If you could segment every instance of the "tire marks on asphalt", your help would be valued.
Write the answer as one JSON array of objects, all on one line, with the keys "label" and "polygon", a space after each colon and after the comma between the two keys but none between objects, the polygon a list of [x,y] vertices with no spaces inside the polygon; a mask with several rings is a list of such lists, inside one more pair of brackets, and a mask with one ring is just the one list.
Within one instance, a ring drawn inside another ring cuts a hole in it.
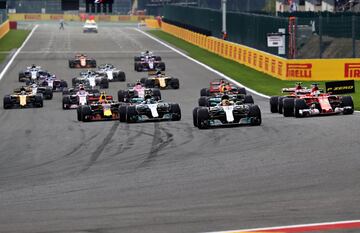
[{"label": "tire marks on asphalt", "polygon": [[92,154],[89,161],[81,171],[81,173],[86,171],[95,163],[102,153],[108,144],[110,143],[111,139],[114,135],[120,123],[119,121],[116,121],[113,125],[101,144]]}]

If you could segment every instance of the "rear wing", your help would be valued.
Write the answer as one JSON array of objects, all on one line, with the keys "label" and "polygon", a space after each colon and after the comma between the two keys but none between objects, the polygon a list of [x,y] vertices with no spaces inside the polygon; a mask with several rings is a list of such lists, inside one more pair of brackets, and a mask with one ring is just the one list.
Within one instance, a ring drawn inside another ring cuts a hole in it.
[{"label": "rear wing", "polygon": [[161,75],[165,75],[165,72],[159,70],[154,70],[156,71],[148,71],[148,76],[152,76],[156,75],[159,71],[161,72]]}]

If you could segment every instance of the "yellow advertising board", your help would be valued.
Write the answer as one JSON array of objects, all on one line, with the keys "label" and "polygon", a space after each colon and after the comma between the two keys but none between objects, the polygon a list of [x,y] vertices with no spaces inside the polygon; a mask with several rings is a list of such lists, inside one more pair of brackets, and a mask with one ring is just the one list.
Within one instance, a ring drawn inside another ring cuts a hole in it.
[{"label": "yellow advertising board", "polygon": [[166,32],[225,58],[232,60],[256,70],[267,74],[276,78],[284,80],[307,81],[347,80],[350,79],[360,80],[360,59],[287,59],[261,51],[242,45],[230,42],[214,37],[209,37],[169,24],[162,22],[162,30]]},{"label": "yellow advertising board", "polygon": [[2,24],[0,26],[0,39],[3,37],[9,32],[10,28],[9,22],[8,20],[6,21]]},{"label": "yellow advertising board", "polygon": [[[12,21],[26,21],[30,20],[35,21],[42,21],[42,20],[46,21],[57,20],[57,21],[62,19],[66,21],[80,21],[81,19],[80,15],[58,14],[26,14],[14,13],[10,13],[9,16],[9,20]],[[130,21],[134,21],[134,22],[142,20],[154,18],[150,16],[134,15],[136,16],[124,15],[94,15],[95,22],[96,21],[111,22]],[[87,15],[84,16],[87,17]]]}]

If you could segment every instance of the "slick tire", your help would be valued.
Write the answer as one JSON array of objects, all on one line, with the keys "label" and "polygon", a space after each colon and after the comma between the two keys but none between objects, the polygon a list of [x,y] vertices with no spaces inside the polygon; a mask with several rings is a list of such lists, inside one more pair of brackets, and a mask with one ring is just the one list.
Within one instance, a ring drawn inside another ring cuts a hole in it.
[{"label": "slick tire", "polygon": [[10,109],[12,106],[11,96],[7,95],[5,97],[4,95],[3,102],[3,108],[6,109]]},{"label": "slick tire", "polygon": [[180,121],[181,119],[181,110],[179,104],[175,103],[176,104],[171,104],[171,114],[172,112],[171,120],[174,121]]},{"label": "slick tire", "polygon": [[121,102],[125,102],[126,92],[123,90],[119,90],[118,93],[118,101]]},{"label": "slick tire", "polygon": [[63,95],[62,102],[62,107],[65,111],[65,109],[69,109],[70,105],[71,105],[71,101],[70,96],[66,95],[64,97]]},{"label": "slick tire", "polygon": [[136,115],[136,110],[135,106],[127,106],[126,111],[126,122],[129,123],[133,123],[137,121],[135,119]]},{"label": "slick tire", "polygon": [[198,105],[204,107],[209,107],[210,105],[209,100],[207,96],[201,96],[198,101]]},{"label": "slick tire", "polygon": [[286,97],[281,97],[283,96],[279,97],[278,98],[278,112],[279,114],[283,114],[283,99]]},{"label": "slick tire", "polygon": [[41,94],[36,94],[35,97],[35,107],[39,108],[43,107],[43,95]]},{"label": "slick tire", "polygon": [[247,93],[245,88],[238,88],[238,93],[241,94],[246,95]]},{"label": "slick tire", "polygon": [[127,106],[125,105],[121,105],[119,108],[119,121],[122,122],[126,122],[127,118],[126,120],[127,114]]},{"label": "slick tire", "polygon": [[283,102],[283,116],[286,117],[293,117],[294,115],[294,104],[295,102],[293,98],[284,98],[282,102]]},{"label": "slick tire", "polygon": [[343,114],[346,115],[353,114],[354,112],[354,107],[353,100],[351,96],[343,96],[342,99],[341,105],[342,107],[346,107],[350,106],[352,108],[350,109],[344,110]]},{"label": "slick tire", "polygon": [[306,103],[304,99],[295,99],[294,106],[294,116],[297,118],[302,117],[301,113],[300,115],[300,110],[307,109],[309,108]]},{"label": "slick tire", "polygon": [[195,107],[193,110],[193,123],[194,127],[198,127],[198,121],[197,123],[198,119],[198,114],[197,116],[198,111],[198,107]]},{"label": "slick tire", "polygon": [[78,121],[82,121],[82,114],[81,107],[83,106],[78,106],[77,111],[77,119]]},{"label": "slick tire", "polygon": [[90,106],[84,105],[82,106],[80,106],[81,112],[81,120],[84,122],[90,121],[87,117],[87,116],[91,116],[92,113],[91,110]]},{"label": "slick tire", "polygon": [[250,105],[249,113],[249,117],[251,117],[251,121],[250,125],[254,126],[258,126],[261,125],[262,121],[261,115],[261,111],[258,105]]},{"label": "slick tire", "polygon": [[198,108],[197,115],[197,120],[198,128],[201,129],[205,129],[209,128],[209,113],[208,108]]},{"label": "slick tire", "polygon": [[244,102],[244,104],[254,104],[254,101],[252,96],[250,95],[245,95]]},{"label": "slick tire", "polygon": [[158,88],[154,88],[152,91],[153,95],[156,100],[161,100],[162,96],[161,98],[161,93],[159,89]]},{"label": "slick tire", "polygon": [[200,96],[210,96],[210,92],[208,88],[202,88],[200,91]]},{"label": "slick tire", "polygon": [[109,87],[109,80],[106,78],[102,78],[100,82],[100,88],[103,89],[108,89]]},{"label": "slick tire", "polygon": [[170,83],[171,87],[174,89],[179,89],[180,86],[179,79],[175,78],[173,78]]},{"label": "slick tire", "polygon": [[269,101],[270,103],[270,109],[271,113],[278,113],[278,101],[279,97],[277,96],[272,96]]}]

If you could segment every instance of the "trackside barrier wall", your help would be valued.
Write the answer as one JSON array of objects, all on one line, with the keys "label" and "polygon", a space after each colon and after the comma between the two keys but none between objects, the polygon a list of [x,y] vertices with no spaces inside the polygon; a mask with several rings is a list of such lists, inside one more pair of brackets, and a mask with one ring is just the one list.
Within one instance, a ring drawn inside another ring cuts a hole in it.
[{"label": "trackside barrier wall", "polygon": [[4,37],[9,31],[10,29],[9,20],[7,20],[2,24],[0,26],[0,39]]},{"label": "trackside barrier wall", "polygon": [[[10,13],[9,16],[9,20],[14,21],[43,21],[60,20],[62,19],[66,21],[81,21],[81,19],[80,15],[60,14],[26,14]],[[149,18],[153,18],[150,16],[141,16],[119,15],[94,15],[95,22],[96,21],[114,22],[125,21],[138,21],[143,20]]]},{"label": "trackside barrier wall", "polygon": [[315,81],[338,80],[360,80],[360,59],[297,59],[291,60],[280,57],[242,45],[222,40],[214,37],[210,37],[166,23],[162,22],[162,30],[174,36],[228,59],[232,60],[256,70],[277,78],[283,80]]},{"label": "trackside barrier wall", "polygon": [[156,29],[161,27],[160,26],[158,20],[152,19],[147,19],[146,18],[145,23],[148,28]]}]

